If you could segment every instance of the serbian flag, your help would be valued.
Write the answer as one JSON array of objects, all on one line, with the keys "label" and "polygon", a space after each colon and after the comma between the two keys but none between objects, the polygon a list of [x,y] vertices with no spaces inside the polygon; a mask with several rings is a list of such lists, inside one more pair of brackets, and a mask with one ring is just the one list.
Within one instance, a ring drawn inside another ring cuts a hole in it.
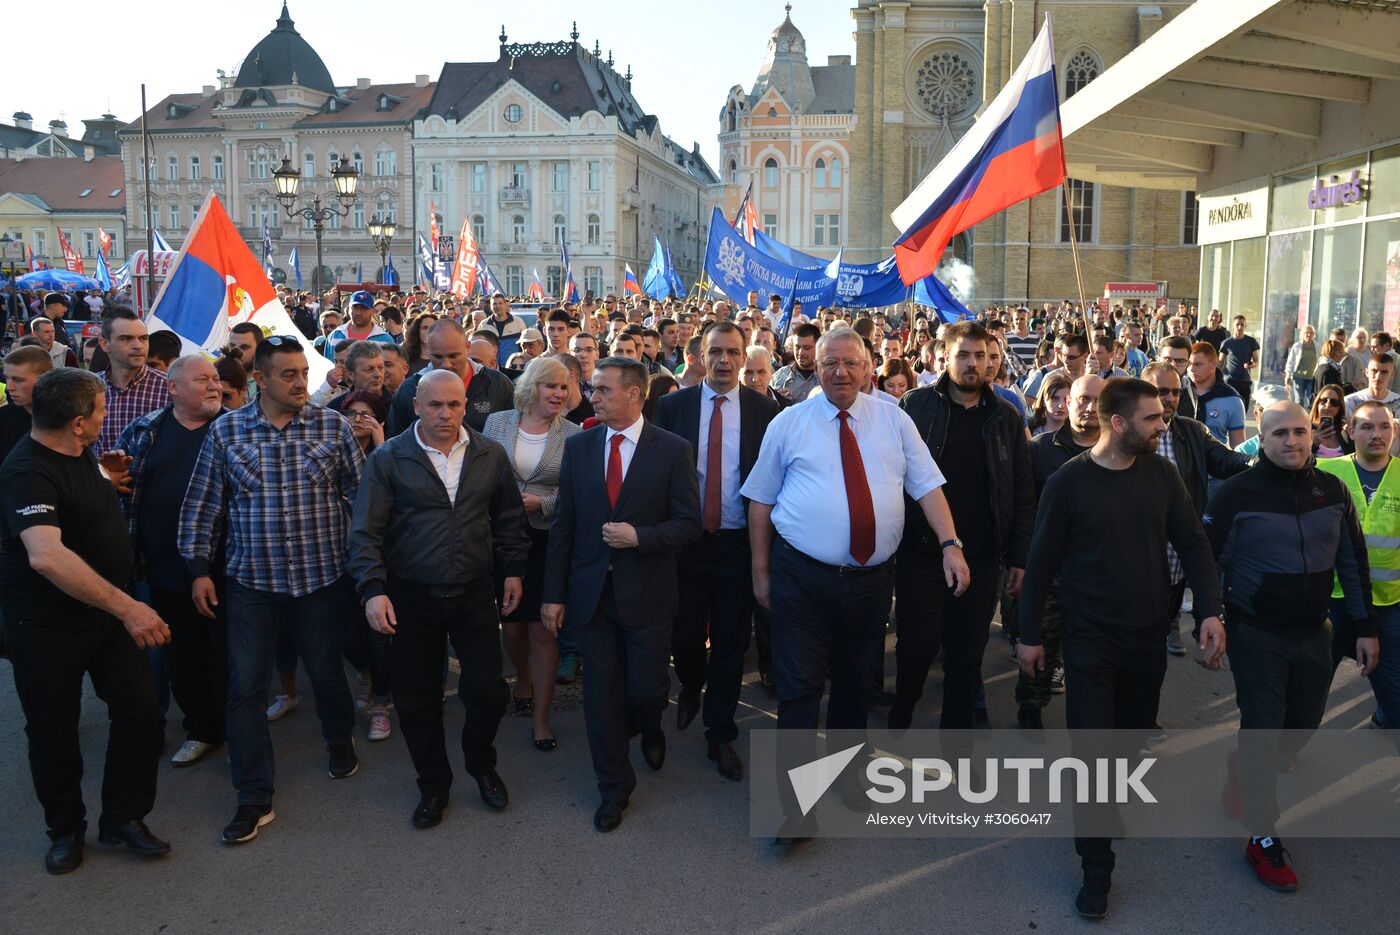
[{"label": "serbian flag", "polygon": [[[217,356],[227,344],[231,326],[250,320],[261,327],[264,335],[278,334],[293,338],[309,348],[305,338],[293,324],[257,258],[248,247],[213,191],[209,192],[173,263],[147,318],[148,330],[170,329],[182,338],[183,353],[205,352]],[[315,352],[307,354],[312,387],[322,383],[333,362]]]},{"label": "serbian flag", "polygon": [[630,264],[625,264],[625,274],[623,286],[624,292],[639,295],[643,294],[642,290],[633,270],[630,268]]},{"label": "serbian flag", "polygon": [[561,302],[578,302],[578,291],[572,273],[571,263],[566,245],[561,239],[561,260],[563,268],[563,281]]},{"label": "serbian flag", "polygon": [[1008,83],[940,163],[890,216],[900,234],[893,246],[902,281],[908,286],[933,273],[952,238],[1002,210],[1062,183],[1066,176],[1050,21],[1048,14],[1041,32]]},{"label": "serbian flag", "polygon": [[751,181],[733,221],[733,225],[744,237],[749,244],[753,245],[755,240],[754,231],[758,226],[757,212],[752,200],[753,183]]},{"label": "serbian flag", "polygon": [[436,214],[435,205],[430,200],[430,235],[429,239],[434,255],[439,251],[439,237],[440,233]]},{"label": "serbian flag", "polygon": [[97,231],[99,240],[100,252],[104,257],[109,255],[113,245],[113,237],[100,226]]},{"label": "serbian flag", "polygon": [[[464,219],[458,241],[458,248],[453,264],[449,291],[462,300],[471,295],[476,282],[480,265],[480,254],[472,232],[470,216]],[[434,221],[434,242],[436,242],[436,225]]]},{"label": "serbian flag", "polygon": [[543,300],[545,293],[536,269],[532,269],[532,281],[528,291],[528,296],[534,299]]},{"label": "serbian flag", "polygon": [[36,272],[43,268],[43,264],[39,262],[32,249],[26,245],[25,248],[27,255],[28,268],[30,272]]},{"label": "serbian flag", "polygon": [[65,267],[68,272],[81,274],[85,272],[81,257],[77,255],[61,228],[56,228],[61,250],[65,263]]}]

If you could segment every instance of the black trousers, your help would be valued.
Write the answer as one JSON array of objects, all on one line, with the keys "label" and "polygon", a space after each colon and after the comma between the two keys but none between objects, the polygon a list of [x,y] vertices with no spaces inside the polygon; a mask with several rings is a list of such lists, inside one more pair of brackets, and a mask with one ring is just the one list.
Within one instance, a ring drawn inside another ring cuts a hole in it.
[{"label": "black trousers", "polygon": [[610,572],[606,578],[597,610],[584,629],[583,658],[584,665],[583,694],[586,728],[599,791],[605,801],[627,802],[636,785],[636,775],[630,761],[630,737],[640,733],[645,742],[661,734],[661,717],[668,703],[670,684],[668,665],[672,627],[670,620],[653,620],[649,614],[636,618],[624,616],[617,603]]},{"label": "black trousers", "polygon": [[[778,729],[814,730],[818,727],[821,701],[828,675],[831,681],[831,696],[827,708],[826,729],[866,729],[869,712],[879,691],[877,672],[894,587],[894,562],[847,572],[814,560],[778,537],[772,551],[770,597],[773,619],[773,674],[778,696]],[[901,603],[901,627],[905,610]]]},{"label": "black trousers", "polygon": [[6,635],[18,693],[25,718],[31,776],[51,837],[82,833],[86,827],[81,785],[84,765],[78,737],[84,674],[90,676],[96,695],[108,706],[109,734],[103,774],[101,828],[145,817],[154,807],[161,736],[153,681],[145,652],[137,647],[121,623],[111,615],[95,612],[75,620],[55,622],[6,614]]},{"label": "black trousers", "polygon": [[1243,401],[1247,418],[1251,412],[1251,404],[1253,380],[1243,380],[1227,379],[1226,383],[1236,391],[1241,397]]},{"label": "black trousers", "polygon": [[[1063,607],[1062,649],[1066,673],[1066,719],[1069,730],[1108,730],[1131,731],[1144,737],[1156,722],[1167,661],[1165,645],[1166,623],[1138,631],[1105,631],[1075,619],[1073,608]],[[1111,871],[1115,860],[1110,838],[1075,837],[1075,847],[1085,871]],[[1075,743],[1076,755],[1111,755],[1112,751],[1084,749]],[[1130,743],[1134,751],[1140,745]]]},{"label": "black trousers", "polygon": [[756,651],[758,671],[763,674],[771,675],[773,669],[772,656],[772,614],[770,610],[755,605],[753,615],[754,642]]},{"label": "black trousers", "polygon": [[458,696],[466,712],[461,740],[466,772],[475,778],[496,767],[495,737],[507,706],[509,690],[504,679],[499,620],[492,580],[488,577],[463,590],[440,589],[390,580],[386,591],[394,607],[398,625],[391,644],[392,678],[401,731],[407,744],[423,794],[446,795],[454,778],[445,746],[442,682],[446,656],[446,639],[452,642],[461,666]]},{"label": "black trousers", "polygon": [[[750,551],[747,528],[708,533],[684,551],[679,571],[679,608],[672,635],[672,658],[683,690],[696,691],[705,686],[703,713],[707,741],[713,746],[734,741],[738,734],[735,718],[742,682],[744,659],[750,640],[753,605]],[[705,643],[708,625],[709,645],[708,660]]]},{"label": "black trousers", "polygon": [[187,740],[199,741],[217,746],[225,742],[225,722],[228,690],[227,629],[221,602],[216,609],[216,618],[211,620],[198,613],[188,591],[173,591],[151,587],[152,606],[171,629],[171,639],[166,656],[171,691],[184,715],[183,724]]},{"label": "black trousers", "polygon": [[973,709],[981,682],[981,667],[999,592],[1000,571],[994,558],[970,563],[971,582],[967,590],[959,597],[947,586],[942,567],[942,554],[923,548],[900,549],[895,572],[898,607],[898,632],[896,644],[896,709],[908,714],[921,698],[930,667],[942,650],[944,678],[941,729],[972,729]]}]

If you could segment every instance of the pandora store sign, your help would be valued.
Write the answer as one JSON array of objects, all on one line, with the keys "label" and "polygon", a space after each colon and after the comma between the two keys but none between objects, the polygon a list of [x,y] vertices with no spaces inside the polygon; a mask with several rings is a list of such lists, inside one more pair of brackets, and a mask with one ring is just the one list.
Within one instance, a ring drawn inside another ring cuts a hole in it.
[{"label": "pandora store sign", "polygon": [[1199,200],[1199,243],[1211,244],[1262,236],[1267,233],[1269,188],[1266,184],[1258,187],[1228,194],[1201,196]]}]

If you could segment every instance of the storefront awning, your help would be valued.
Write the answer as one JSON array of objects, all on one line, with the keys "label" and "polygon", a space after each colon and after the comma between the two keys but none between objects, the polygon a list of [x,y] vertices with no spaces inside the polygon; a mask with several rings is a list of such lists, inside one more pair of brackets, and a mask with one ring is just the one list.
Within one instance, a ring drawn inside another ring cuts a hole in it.
[{"label": "storefront awning", "polygon": [[1273,135],[1317,141],[1322,134],[1325,107],[1366,104],[1379,87],[1392,94],[1397,86],[1379,83],[1400,81],[1400,0],[1199,0],[1060,106],[1069,173],[1077,179],[1141,188],[1201,190],[1200,178],[1210,175],[1221,150],[1240,148],[1248,135]]}]

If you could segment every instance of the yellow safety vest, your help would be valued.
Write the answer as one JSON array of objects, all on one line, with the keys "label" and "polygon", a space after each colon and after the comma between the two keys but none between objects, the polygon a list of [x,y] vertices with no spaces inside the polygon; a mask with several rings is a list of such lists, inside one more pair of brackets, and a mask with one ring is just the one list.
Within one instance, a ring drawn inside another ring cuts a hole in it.
[{"label": "yellow safety vest", "polygon": [[[1360,481],[1353,455],[1317,460],[1318,468],[1341,479],[1348,487],[1357,510],[1367,545],[1374,605],[1387,606],[1400,603],[1400,459],[1392,458],[1383,475],[1379,486],[1368,505]],[[1340,582],[1334,580],[1333,598],[1343,597]]]}]

